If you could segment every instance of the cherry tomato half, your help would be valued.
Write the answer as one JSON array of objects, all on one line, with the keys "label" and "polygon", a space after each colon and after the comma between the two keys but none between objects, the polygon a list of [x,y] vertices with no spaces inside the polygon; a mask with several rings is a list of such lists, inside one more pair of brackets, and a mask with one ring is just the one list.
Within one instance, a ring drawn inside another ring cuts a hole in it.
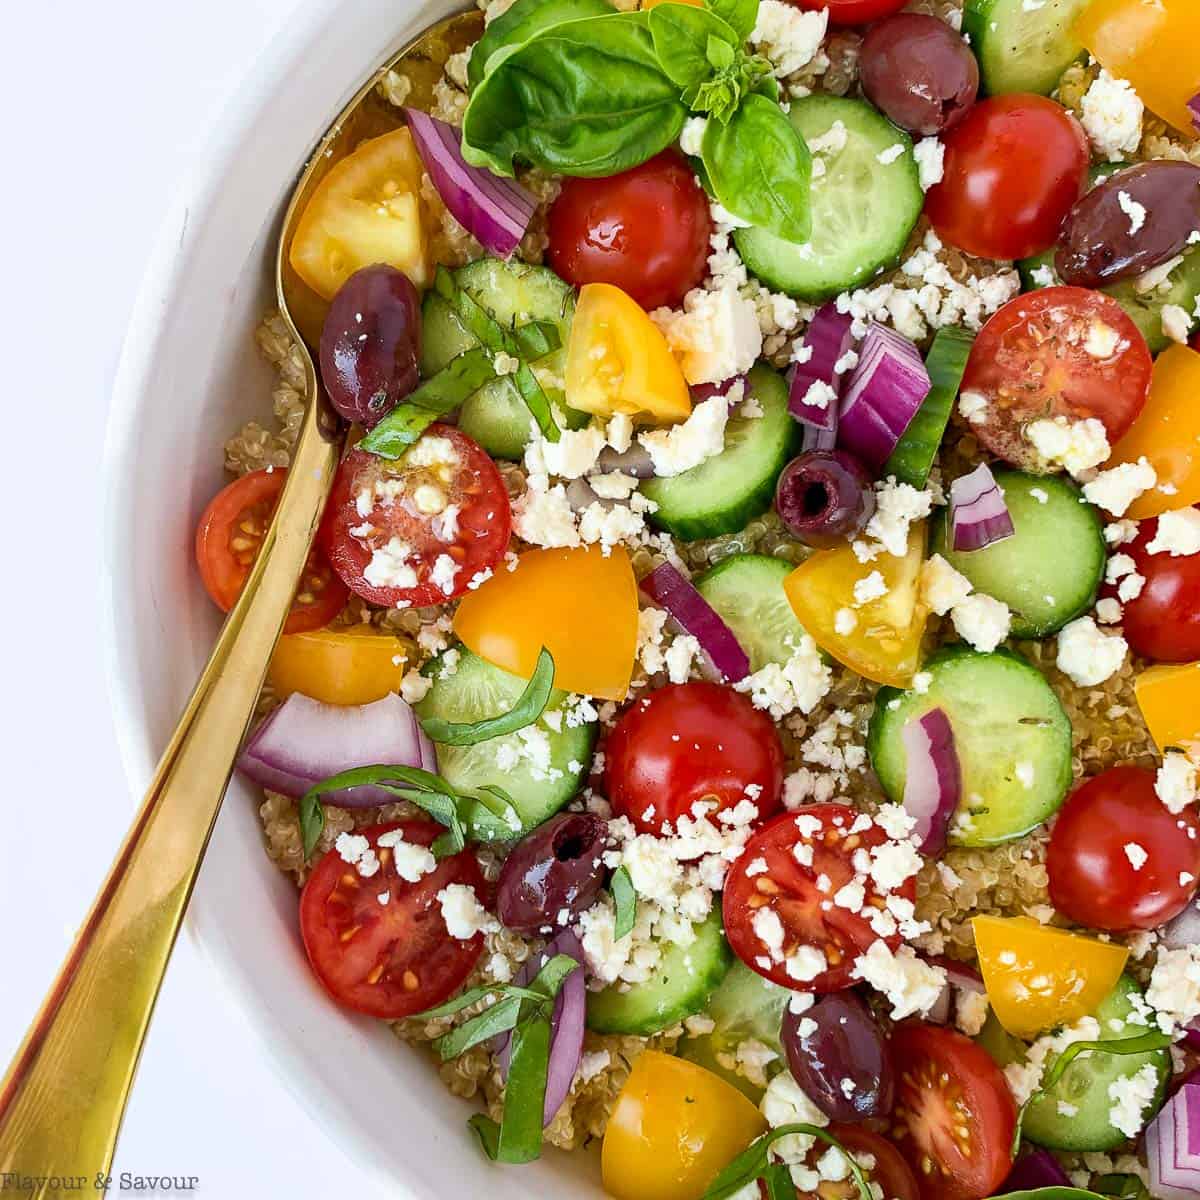
[{"label": "cherry tomato half", "polygon": [[[920,1200],[919,1186],[910,1168],[896,1148],[882,1136],[860,1125],[833,1124],[828,1127],[828,1133],[857,1160],[874,1161],[874,1166],[862,1167],[869,1184],[877,1184],[886,1200]],[[839,1182],[822,1181],[817,1192],[797,1191],[797,1200],[859,1200],[860,1193],[854,1178],[848,1174],[846,1179]],[[806,1163],[811,1169],[828,1148],[825,1142],[817,1142]],[[760,1193],[765,1200],[767,1196],[765,1185],[760,1180]]]},{"label": "cherry tomato half", "polygon": [[[258,554],[284,485],[287,470],[278,468],[251,472],[223,488],[208,505],[198,523],[195,544],[197,564],[206,590],[221,610],[227,612],[235,605]],[[323,628],[342,610],[350,593],[334,573],[322,549],[315,545],[311,550],[284,629],[285,634],[309,632]]]},{"label": "cherry tomato half", "polygon": [[[800,813],[779,815],[754,835],[728,873],[723,894],[723,912],[727,939],[735,952],[751,969],[786,988],[822,993],[840,990],[853,985],[852,971],[859,957],[880,939],[867,918],[848,908],[829,903],[838,891],[860,874],[852,858],[858,850],[868,851],[888,840],[884,832],[872,822],[865,830],[850,832],[859,814],[847,805],[829,803],[807,806]],[[763,911],[772,911],[782,925],[782,946],[772,947],[762,938],[764,923],[755,919]],[[824,953],[826,970],[804,979],[803,947],[812,947]],[[863,912],[885,907],[885,902],[867,878],[864,883]],[[915,876],[891,893],[912,901],[915,897]],[[901,941],[899,933],[882,939],[894,950]],[[790,973],[788,968],[798,951],[801,957]]]},{"label": "cherry tomato half", "polygon": [[[1139,595],[1124,604],[1123,632],[1135,653],[1158,662],[1185,663],[1200,660],[1200,554],[1175,556],[1166,551],[1149,552],[1148,548],[1156,536],[1159,518],[1140,522],[1137,537],[1119,550],[1133,558],[1136,572],[1146,580]],[[1106,584],[1105,595],[1116,595],[1116,588]]]},{"label": "cherry tomato half", "polygon": [[940,238],[958,248],[979,257],[1004,260],[1026,258],[1047,250],[1055,241],[1064,218],[1083,191],[1090,153],[1086,136],[1075,118],[1059,104],[1040,96],[1012,93],[978,102],[945,137],[944,179],[927,192],[926,210]]},{"label": "cherry tomato half", "polygon": [[899,1086],[893,1124],[897,1143],[920,1183],[922,1200],[977,1200],[994,1195],[1012,1167],[1011,1145],[1016,1124],[1016,1106],[1004,1076],[985,1050],[958,1032],[917,1022],[899,1026],[892,1037],[892,1050]]},{"label": "cherry tomato half", "polygon": [[1181,912],[1195,893],[1200,872],[1200,823],[1190,810],[1172,815],[1155,793],[1154,774],[1147,769],[1125,766],[1111,769],[1087,781],[1071,795],[1059,813],[1052,832],[1047,858],[1050,897],[1056,908],[1077,923],[1105,931],[1153,930]]},{"label": "cherry tomato half", "polygon": [[828,9],[830,16],[830,22],[835,25],[844,26],[865,24],[892,14],[904,7],[906,0],[799,0],[800,7],[810,10]]},{"label": "cherry tomato half", "polygon": [[402,458],[392,461],[355,448],[344,458],[334,482],[321,533],[322,543],[334,568],[352,591],[375,605],[420,607],[444,602],[466,592],[473,577],[496,566],[507,550],[511,527],[511,511],[504,483],[492,459],[477,443],[451,426],[434,424]]},{"label": "cherry tomato half", "polygon": [[608,283],[620,288],[646,309],[677,305],[688,291],[697,286],[705,276],[712,226],[707,198],[683,156],[667,150],[632,169],[604,178],[567,178],[548,215],[548,264],[558,275],[577,287],[590,283]]},{"label": "cherry tomato half", "polygon": [[380,845],[380,836],[394,830],[403,831],[403,841],[427,847],[444,831],[436,823],[418,820],[389,823],[359,830],[379,859],[379,870],[365,879],[332,848],[313,869],[300,897],[301,936],[313,970],[330,995],[343,1006],[390,1021],[412,1015],[447,999],[468,978],[485,946],[482,933],[461,941],[449,935],[437,894],[451,884],[464,884],[484,896],[484,881],[474,854],[469,850],[440,860],[434,870],[413,884],[399,877],[391,849]]},{"label": "cherry tomato half", "polygon": [[1060,286],[1016,297],[990,318],[974,342],[963,379],[962,392],[980,392],[988,402],[981,421],[971,421],[971,430],[984,446],[998,456],[1027,470],[1044,471],[1047,465],[1026,434],[1026,425],[1040,418],[1065,416],[1070,422],[1093,417],[1104,423],[1110,445],[1123,435],[1141,413],[1149,393],[1153,362],[1143,335],[1117,302],[1107,295],[1088,289]]},{"label": "cherry tomato half", "polygon": [[783,778],[783,750],[773,722],[741,694],[719,684],[699,681],[663,687],[636,702],[624,713],[605,744],[606,789],[616,812],[628,818],[642,833],[661,833],[666,822],[673,825],[699,801],[716,802],[717,811],[732,808],[748,798],[758,807],[760,819],[779,810]]}]

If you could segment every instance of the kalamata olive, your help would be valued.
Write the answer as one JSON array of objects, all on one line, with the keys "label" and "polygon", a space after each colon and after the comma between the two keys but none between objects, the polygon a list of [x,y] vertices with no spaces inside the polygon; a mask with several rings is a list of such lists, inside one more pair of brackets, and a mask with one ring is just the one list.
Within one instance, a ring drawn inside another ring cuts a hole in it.
[{"label": "kalamata olive", "polygon": [[862,87],[868,98],[899,126],[915,134],[934,135],[951,128],[976,100],[979,84],[979,69],[974,55],[959,35],[941,20],[925,14],[905,12],[894,15],[870,27],[861,47],[859,68]]},{"label": "kalamata olive", "polygon": [[1080,199],[1066,216],[1054,262],[1060,277],[1068,284],[1094,288],[1143,274],[1182,253],[1192,235],[1200,232],[1200,167],[1182,161],[1160,160],[1134,165],[1113,175]]},{"label": "kalamata olive", "polygon": [[853,991],[829,993],[802,1014],[786,1009],[781,1026],[781,1039],[791,1073],[804,1092],[832,1121],[853,1122],[888,1115],[894,1102],[895,1082],[887,1041],[867,1006]]},{"label": "kalamata olive", "polygon": [[875,500],[871,477],[861,462],[849,452],[814,450],[803,453],[785,467],[777,483],[776,507],[782,523],[797,539],[816,547],[827,547],[846,541],[865,526],[874,512]]},{"label": "kalamata olive", "polygon": [[503,864],[497,885],[496,912],[503,925],[518,933],[533,934],[566,926],[594,903],[604,884],[604,869],[601,859],[607,843],[607,823],[599,817],[585,813],[560,813],[534,830],[518,843]]},{"label": "kalamata olive", "polygon": [[334,409],[348,420],[372,427],[417,386],[421,327],[420,299],[412,283],[401,271],[380,263],[360,269],[348,278],[332,301],[322,331],[320,346],[321,377]]}]

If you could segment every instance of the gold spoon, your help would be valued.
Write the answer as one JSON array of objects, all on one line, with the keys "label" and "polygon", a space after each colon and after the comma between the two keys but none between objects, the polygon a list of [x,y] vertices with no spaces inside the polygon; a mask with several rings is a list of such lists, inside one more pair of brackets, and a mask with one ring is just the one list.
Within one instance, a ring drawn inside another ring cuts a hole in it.
[{"label": "gold spoon", "polygon": [[279,505],[240,599],[230,612],[208,662],[163,755],[141,807],[57,977],[0,1084],[0,1181],[27,1197],[75,1196],[108,1175],[123,1114],[152,1012],[220,804],[312,542],[339,457],[342,433],[313,369],[326,305],[287,266],[291,237],[309,196],[330,168],[363,140],[400,126],[400,112],[377,94],[377,83],[393,68],[411,79],[411,103],[427,106],[448,56],[479,38],[483,19],[477,11],[448,18],[429,29],[371,76],[322,138],[299,181],[286,214],[275,261],[278,307],[298,341],[306,372],[308,404]]}]

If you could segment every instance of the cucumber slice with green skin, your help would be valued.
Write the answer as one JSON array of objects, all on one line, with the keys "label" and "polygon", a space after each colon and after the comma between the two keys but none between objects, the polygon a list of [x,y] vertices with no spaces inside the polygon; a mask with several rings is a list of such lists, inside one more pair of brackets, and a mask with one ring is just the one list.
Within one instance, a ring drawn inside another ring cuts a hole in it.
[{"label": "cucumber slice with green skin", "polygon": [[[534,728],[548,740],[549,770],[538,770],[523,753],[526,746],[517,732],[469,746],[435,745],[439,772],[450,784],[463,793],[474,793],[483,786],[498,786],[511,797],[522,824],[511,831],[514,838],[521,836],[560,810],[578,791],[588,772],[596,735],[596,723],[571,728],[564,721],[560,732],[539,721]],[[415,706],[419,719],[434,717],[465,724],[509,712],[529,682],[509,673],[462,647],[453,673],[447,673],[447,652],[428,664],[424,671],[435,681],[424,699]],[[568,693],[555,689],[548,702],[546,711],[561,710]],[[481,841],[487,831],[472,829],[471,836]]]},{"label": "cucumber slice with green skin", "polygon": [[[1068,716],[1039,669],[1009,651],[982,653],[959,645],[940,652],[924,668],[932,678],[925,693],[883,687],[878,694],[868,736],[868,753],[888,798],[902,803],[906,773],[906,755],[901,734],[906,723],[937,707],[943,709],[951,723],[962,771],[963,799],[951,826],[951,844],[980,848],[1019,838],[1041,824],[1060,807],[1072,782],[1072,730]],[[1018,776],[1018,766],[1031,768],[1031,779],[1023,768],[1024,782]]]},{"label": "cucumber slice with green skin", "polygon": [[1078,487],[1064,476],[1033,476],[1017,470],[995,470],[995,476],[1014,524],[1014,536],[977,551],[957,552],[951,548],[948,511],[943,509],[933,523],[932,551],[941,554],[981,592],[1005,603],[1013,614],[1012,635],[1019,638],[1044,638],[1092,607],[1105,569],[1107,553],[1099,511],[1085,501]]},{"label": "cucumber slice with green skin", "polygon": [[[1108,1151],[1127,1142],[1126,1136],[1111,1123],[1109,1115],[1113,1104],[1107,1090],[1114,1081],[1134,1077],[1149,1064],[1158,1072],[1158,1086],[1153,1100],[1143,1112],[1147,1123],[1162,1105],[1171,1069],[1169,1050],[1159,1050],[1137,1055],[1107,1055],[1094,1053],[1075,1059],[1052,1090],[1030,1102],[1023,1121],[1022,1132],[1030,1141],[1050,1149],[1079,1152]],[[1148,1031],[1146,1026],[1127,1021],[1135,1011],[1132,997],[1142,995],[1139,985],[1125,974],[1093,1014],[1100,1027],[1099,1041],[1112,1041],[1135,1037]],[[1006,1033],[992,1013],[977,1040],[1002,1068],[1025,1058],[1026,1046]],[[1078,1111],[1069,1117],[1059,1111],[1060,1102]]]},{"label": "cucumber slice with green skin", "polygon": [[718,903],[706,920],[693,927],[697,937],[688,947],[673,943],[665,946],[654,976],[645,982],[630,985],[626,992],[613,985],[587,996],[587,1026],[595,1032],[648,1036],[678,1023],[688,1016],[702,1011],[732,965],[733,955],[724,936],[720,907]]},{"label": "cucumber slice with green skin", "polygon": [[778,1055],[780,1064],[786,1068],[780,1034],[782,1019],[792,993],[752,971],[737,959],[708,1002],[706,1013],[717,1026],[710,1034],[685,1037],[676,1051],[682,1057],[703,1066],[724,1078],[757,1103],[763,1092],[743,1075],[730,1069],[720,1059],[735,1054],[739,1043],[751,1039],[760,1042]]},{"label": "cucumber slice with green skin", "polygon": [[779,475],[799,445],[799,427],[787,410],[787,385],[777,372],[760,364],[748,376],[748,392],[758,400],[763,415],[756,417],[732,416],[726,426],[724,451],[680,475],[648,480],[642,487],[643,494],[659,506],[651,521],[684,541],[714,537],[739,530],[770,507]]},{"label": "cucumber slice with green skin", "polygon": [[[512,327],[535,319],[554,323],[560,336],[560,348],[537,363],[548,398],[565,413],[569,427],[582,427],[589,417],[565,407],[561,382],[565,368],[566,352],[575,306],[575,291],[546,267],[484,257],[453,272],[454,281],[503,325]],[[462,404],[457,425],[493,456],[519,461],[531,436],[532,416],[508,376],[489,381]],[[464,329],[446,302],[432,289],[423,302],[421,376],[426,379],[437,373],[459,354],[478,345],[477,339]]]},{"label": "cucumber slice with green skin", "polygon": [[900,439],[882,471],[883,478],[891,476],[918,489],[924,489],[936,458],[957,397],[974,338],[968,331],[957,327],[946,327],[937,331],[926,359],[926,365],[931,381],[931,390]]},{"label": "cucumber slice with green skin", "polygon": [[797,619],[783,589],[783,581],[796,569],[793,563],[760,554],[737,554],[723,560],[694,581],[696,588],[726,623],[749,657],[752,673],[771,663],[785,664],[799,646],[806,631]]},{"label": "cucumber slice with green skin", "polygon": [[[788,116],[809,145],[841,122],[847,134],[844,148],[820,155],[826,171],[811,181],[812,238],[802,247],[757,228],[739,229],[734,232],[735,244],[748,269],[773,289],[809,301],[825,300],[862,284],[898,260],[925,204],[910,137],[864,101],[816,94],[793,102]],[[881,162],[879,157],[898,145],[904,150],[893,161]]]},{"label": "cucumber slice with green skin", "polygon": [[1072,34],[1073,22],[1091,0],[1045,0],[1035,7],[1026,0],[966,0],[963,16],[963,29],[979,61],[983,89],[991,95],[1025,92],[1047,95],[1056,87],[1063,73],[1085,50]]}]

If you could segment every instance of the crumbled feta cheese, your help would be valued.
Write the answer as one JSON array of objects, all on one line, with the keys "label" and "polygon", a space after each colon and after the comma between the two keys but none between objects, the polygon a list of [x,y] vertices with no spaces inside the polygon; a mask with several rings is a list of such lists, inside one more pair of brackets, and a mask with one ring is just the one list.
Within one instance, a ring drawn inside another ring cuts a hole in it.
[{"label": "crumbled feta cheese", "polygon": [[881,571],[875,570],[855,582],[853,589],[854,602],[856,606],[863,606],[881,598],[887,594],[889,590]]},{"label": "crumbled feta cheese", "polygon": [[882,165],[889,165],[893,163],[904,154],[905,148],[902,143],[896,143],[876,155],[877,161]]},{"label": "crumbled feta cheese", "polygon": [[866,527],[866,534],[880,543],[885,551],[895,557],[903,557],[907,551],[910,525],[929,516],[934,501],[931,489],[920,491],[905,483],[899,483],[892,475],[876,484],[876,509]]},{"label": "crumbled feta cheese", "polygon": [[582,543],[574,514],[562,484],[542,488],[530,486],[513,504],[513,530],[525,541],[540,547],[576,547]]},{"label": "crumbled feta cheese", "polygon": [[1200,945],[1193,945],[1176,950],[1160,949],[1145,995],[1145,1000],[1156,1013],[1159,1027],[1168,1033],[1200,1017]]},{"label": "crumbled feta cheese", "polygon": [[853,632],[858,623],[858,618],[852,608],[842,607],[836,611],[834,622],[834,631],[840,636],[847,636]]},{"label": "crumbled feta cheese", "polygon": [[696,405],[686,421],[666,429],[645,431],[637,439],[649,454],[654,465],[656,475],[663,477],[678,475],[699,465],[709,458],[721,453],[724,447],[724,436],[729,413],[729,406],[725,396],[717,395]]},{"label": "crumbled feta cheese", "polygon": [[1144,105],[1131,85],[1102,69],[1081,100],[1081,122],[1097,154],[1111,162],[1119,161],[1126,155],[1136,152],[1141,142]]},{"label": "crumbled feta cheese", "polygon": [[1008,637],[1011,627],[1011,612],[1003,602],[981,593],[975,593],[958,602],[950,613],[955,630],[962,638],[977,650],[990,653]]},{"label": "crumbled feta cheese", "polygon": [[1024,430],[1025,437],[1048,464],[1062,466],[1073,476],[1101,465],[1111,454],[1104,424],[1094,417],[1069,422],[1064,416],[1052,418],[1040,418],[1030,423]]},{"label": "crumbled feta cheese", "polygon": [[1154,536],[1147,545],[1147,551],[1152,554],[1167,553],[1173,557],[1188,556],[1200,554],[1200,509],[1190,507],[1163,513],[1159,518]]},{"label": "crumbled feta cheese", "polygon": [[935,554],[922,565],[920,582],[922,597],[936,615],[943,616],[968,597],[974,586],[940,554]]},{"label": "crumbled feta cheese", "polygon": [[1118,331],[1112,326],[1094,317],[1089,324],[1088,334],[1084,342],[1084,350],[1091,357],[1102,360],[1111,358],[1121,345],[1122,340]]},{"label": "crumbled feta cheese", "polygon": [[459,456],[453,442],[447,437],[425,434],[405,453],[402,460],[406,468],[434,468],[442,466],[455,467],[459,462]]},{"label": "crumbled feta cheese", "polygon": [[1154,468],[1143,455],[1136,463],[1124,463],[1104,471],[1085,484],[1083,490],[1087,500],[1115,516],[1122,517],[1133,502],[1156,485],[1158,477]]},{"label": "crumbled feta cheese", "polygon": [[763,338],[754,301],[741,295],[735,286],[726,286],[716,290],[694,289],[685,296],[683,311],[661,308],[649,314],[663,333],[689,384],[717,383],[745,373],[752,367],[762,351]]},{"label": "crumbled feta cheese", "polygon": [[[802,1124],[822,1129],[829,1124],[828,1118],[808,1097],[789,1071],[782,1071],[772,1078],[760,1103],[760,1111],[770,1127],[774,1129],[787,1125]],[[816,1140],[810,1135],[795,1134],[781,1138],[773,1144],[772,1150],[780,1160],[790,1164],[802,1162],[814,1145]]]},{"label": "crumbled feta cheese", "polygon": [[706,118],[694,116],[688,118],[684,123],[680,138],[680,147],[683,153],[692,157],[697,157],[701,156],[703,138],[708,122]]},{"label": "crumbled feta cheese", "polygon": [[989,1004],[986,992],[969,992],[960,989],[957,996],[955,1012],[955,1023],[960,1032],[969,1037],[975,1037],[980,1033],[986,1023],[989,1011]]},{"label": "crumbled feta cheese", "polygon": [[437,864],[433,854],[427,847],[404,841],[403,829],[395,829],[381,834],[376,841],[380,848],[389,848],[392,852],[393,861],[398,875],[407,882],[415,883],[436,869]]},{"label": "crumbled feta cheese", "polygon": [[884,893],[896,890],[918,873],[923,863],[921,856],[911,841],[889,840],[871,849],[869,873],[878,891]]},{"label": "crumbled feta cheese", "polygon": [[987,396],[981,392],[967,389],[960,394],[958,402],[958,410],[965,420],[973,424],[979,424],[986,421],[989,404]]},{"label": "crumbled feta cheese", "polygon": [[[1100,1035],[1100,1027],[1095,1018],[1087,1016],[1074,1024],[1063,1028],[1055,1033],[1038,1038],[1029,1048],[1024,1060],[1015,1062],[1005,1068],[1004,1072],[1018,1106],[1024,1104],[1038,1088],[1045,1070],[1068,1046],[1080,1041],[1096,1041]],[[1079,1057],[1087,1056],[1091,1051],[1084,1051]]]},{"label": "crumbled feta cheese", "polygon": [[1140,871],[1147,861],[1149,856],[1143,846],[1135,842],[1129,842],[1124,845],[1123,850],[1134,871]]},{"label": "crumbled feta cheese", "polygon": [[623,454],[631,447],[633,435],[633,425],[631,415],[619,413],[612,416],[608,423],[605,436],[608,443],[617,453]]},{"label": "crumbled feta cheese", "polygon": [[408,704],[416,704],[423,700],[432,686],[433,682],[432,678],[424,675],[419,670],[408,670],[401,679],[400,695]]},{"label": "crumbled feta cheese", "polygon": [[374,876],[381,867],[376,852],[365,836],[346,832],[339,835],[335,842],[335,850],[345,863],[355,867],[357,872],[361,877],[368,878]]},{"label": "crumbled feta cheese", "polygon": [[1171,258],[1136,277],[1132,282],[1134,291],[1140,295],[1144,295],[1162,288],[1170,290],[1169,276],[1184,260],[1184,256],[1180,254]]},{"label": "crumbled feta cheese", "polygon": [[637,490],[640,481],[636,477],[619,472],[588,476],[589,487],[602,499],[625,501]]},{"label": "crumbled feta cheese", "polygon": [[837,400],[837,393],[829,383],[819,379],[813,381],[805,392],[803,403],[807,406],[821,410],[825,410]]},{"label": "crumbled feta cheese", "polygon": [[796,73],[809,64],[817,55],[825,36],[828,23],[828,10],[803,11],[781,0],[760,0],[754,30],[750,33],[749,43],[772,64],[773,74],[779,79]]},{"label": "crumbled feta cheese", "polygon": [[814,640],[805,633],[790,659],[782,665],[772,662],[733,685],[735,690],[749,695],[755,707],[767,710],[777,721],[795,711],[809,714],[828,693],[832,683],[832,671],[824,661]]},{"label": "crumbled feta cheese", "polygon": [[373,547],[371,558],[364,570],[363,575],[366,582],[373,587],[386,588],[412,588],[418,584],[415,569],[408,563],[414,549],[410,544],[393,535],[385,545]]},{"label": "crumbled feta cheese", "polygon": [[497,932],[500,927],[498,922],[480,903],[473,888],[467,885],[454,883],[448,885],[437,893],[437,898],[448,933],[457,940],[469,940],[478,933]]},{"label": "crumbled feta cheese", "polygon": [[546,474],[571,479],[582,477],[594,469],[598,458],[607,443],[605,430],[596,424],[580,430],[561,429],[558,442],[553,442],[539,437],[532,440],[525,451],[526,470],[534,474]]},{"label": "crumbled feta cheese", "polygon": [[1117,599],[1110,597],[1105,597],[1097,601],[1095,611],[1097,621],[1102,624],[1118,624],[1122,620],[1123,614],[1122,606]]},{"label": "crumbled feta cheese", "polygon": [[1057,667],[1080,687],[1093,687],[1109,679],[1124,662],[1129,645],[1121,635],[1107,635],[1101,632],[1092,617],[1084,616],[1069,623],[1059,634],[1056,662]]},{"label": "crumbled feta cheese", "polygon": [[440,554],[436,560],[428,578],[435,586],[440,588],[445,595],[450,596],[455,591],[455,579],[460,569],[459,565],[449,554]]},{"label": "crumbled feta cheese", "polygon": [[936,137],[929,136],[919,141],[914,148],[914,154],[919,170],[919,180],[922,190],[927,191],[933,186],[942,181],[944,174],[945,145]]},{"label": "crumbled feta cheese", "polygon": [[1110,1123],[1128,1138],[1135,1138],[1141,1131],[1144,1124],[1143,1115],[1156,1097],[1159,1087],[1159,1069],[1155,1064],[1149,1063],[1143,1066],[1132,1076],[1122,1076],[1112,1081],[1107,1088],[1107,1096],[1113,1103],[1109,1113]]},{"label": "crumbled feta cheese", "polygon": [[1042,288],[1054,286],[1056,279],[1056,275],[1053,269],[1049,265],[1044,265],[1034,269],[1031,273],[1031,279],[1035,286]]},{"label": "crumbled feta cheese", "polygon": [[1131,197],[1128,192],[1121,189],[1118,193],[1118,203],[1121,209],[1129,217],[1129,234],[1136,235],[1145,224],[1147,212],[1146,207]]},{"label": "crumbled feta cheese", "polygon": [[1178,814],[1198,799],[1197,765],[1187,755],[1178,751],[1168,750],[1163,757],[1163,761],[1156,774],[1155,791],[1159,798],[1171,813]]},{"label": "crumbled feta cheese", "polygon": [[851,975],[863,980],[886,996],[890,1004],[892,1019],[899,1020],[909,1016],[927,1014],[938,1001],[947,982],[946,972],[940,967],[921,960],[910,946],[903,945],[894,953],[884,940],[877,940],[857,960]]}]

